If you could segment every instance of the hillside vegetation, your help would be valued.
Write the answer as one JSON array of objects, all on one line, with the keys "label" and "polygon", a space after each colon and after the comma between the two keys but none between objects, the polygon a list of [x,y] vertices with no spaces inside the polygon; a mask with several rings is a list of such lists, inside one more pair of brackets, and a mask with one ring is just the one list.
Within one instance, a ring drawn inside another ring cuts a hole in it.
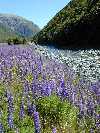
[{"label": "hillside vegetation", "polygon": [[100,27],[100,0],[72,0],[72,1],[68,3],[68,5],[64,7],[61,11],[57,13],[51,21],[37,34],[33,37],[33,39],[36,43],[43,44],[48,44],[46,43],[52,44],[58,47],[65,48],[65,47],[70,48],[80,48],[85,47],[87,48],[92,47],[96,47],[97,42],[99,41]]}]

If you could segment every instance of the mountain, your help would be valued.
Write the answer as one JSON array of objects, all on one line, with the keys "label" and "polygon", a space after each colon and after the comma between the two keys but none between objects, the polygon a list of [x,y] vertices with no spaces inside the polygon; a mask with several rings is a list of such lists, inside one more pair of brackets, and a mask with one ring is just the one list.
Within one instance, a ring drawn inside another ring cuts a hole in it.
[{"label": "mountain", "polygon": [[6,27],[0,23],[0,41],[1,43],[4,42],[10,38],[15,38],[20,36],[18,35],[12,31],[9,27],[6,26]]},{"label": "mountain", "polygon": [[16,15],[8,14],[0,14],[0,40],[5,40],[9,37],[17,36],[30,38],[31,37],[35,35],[36,33],[40,31],[40,29],[37,25],[32,22],[27,20],[22,17]]},{"label": "mountain", "polygon": [[72,0],[59,12],[55,15],[41,31],[33,37],[34,42],[35,42],[42,45],[55,45],[56,47],[63,48],[94,48],[98,47],[98,48],[100,47],[96,45],[100,43],[100,36],[99,38],[100,32],[100,0]]}]

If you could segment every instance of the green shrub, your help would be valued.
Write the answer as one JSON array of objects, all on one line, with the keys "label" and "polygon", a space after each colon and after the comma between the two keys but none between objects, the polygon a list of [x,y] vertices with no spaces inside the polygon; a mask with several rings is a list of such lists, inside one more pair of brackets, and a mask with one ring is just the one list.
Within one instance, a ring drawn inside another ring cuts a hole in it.
[{"label": "green shrub", "polygon": [[8,45],[11,45],[12,43],[12,39],[10,37],[7,41]]},{"label": "green shrub", "polygon": [[23,37],[16,37],[14,38],[9,38],[7,41],[8,45],[17,44],[26,44],[27,43],[27,39]]},{"label": "green shrub", "polygon": [[16,44],[20,44],[20,41],[17,37],[13,39],[13,43]]},{"label": "green shrub", "polygon": [[52,129],[53,126],[65,129],[66,127],[66,132],[68,128],[71,128],[71,131],[75,131],[77,127],[77,116],[78,110],[74,107],[67,101],[61,101],[61,99],[55,95],[51,95],[50,97],[43,97],[37,100],[36,103],[37,109],[39,113],[41,118],[42,128],[44,128],[44,129],[48,127],[50,127]]},{"label": "green shrub", "polygon": [[26,38],[23,38],[22,40],[22,44],[26,44],[27,42]]}]

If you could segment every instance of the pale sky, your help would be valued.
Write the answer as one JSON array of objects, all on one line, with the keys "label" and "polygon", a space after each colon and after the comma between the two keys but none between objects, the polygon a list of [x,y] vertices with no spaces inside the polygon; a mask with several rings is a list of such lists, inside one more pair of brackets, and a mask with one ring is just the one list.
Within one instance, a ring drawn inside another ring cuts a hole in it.
[{"label": "pale sky", "polygon": [[17,14],[15,15],[21,16],[27,19],[32,21],[36,24],[41,28],[43,28],[52,17],[66,5],[67,5],[67,3],[71,0],[0,0],[0,13],[4,13]]}]

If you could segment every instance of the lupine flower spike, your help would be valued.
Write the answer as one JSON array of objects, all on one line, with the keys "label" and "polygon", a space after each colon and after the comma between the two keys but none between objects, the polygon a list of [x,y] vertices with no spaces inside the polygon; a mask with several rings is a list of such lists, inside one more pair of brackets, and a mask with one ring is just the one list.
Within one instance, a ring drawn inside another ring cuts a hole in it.
[{"label": "lupine flower spike", "polygon": [[57,133],[57,132],[56,128],[53,128],[52,131],[52,133]]},{"label": "lupine flower spike", "polygon": [[35,133],[41,133],[41,129],[40,125],[39,114],[38,112],[34,111],[34,123],[35,129]]}]

